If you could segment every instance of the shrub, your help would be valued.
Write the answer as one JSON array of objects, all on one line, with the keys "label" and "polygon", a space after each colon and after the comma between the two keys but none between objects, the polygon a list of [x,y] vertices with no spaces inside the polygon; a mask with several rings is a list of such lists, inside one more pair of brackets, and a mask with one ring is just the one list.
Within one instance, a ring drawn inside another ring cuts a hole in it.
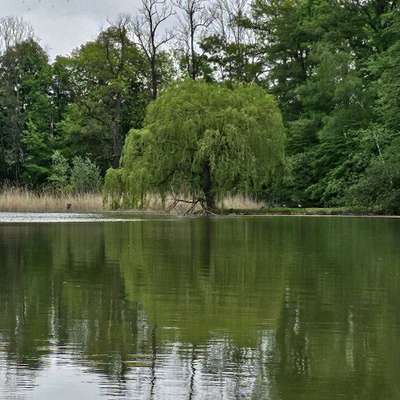
[{"label": "shrub", "polygon": [[99,191],[101,189],[102,181],[99,167],[98,167],[88,158],[76,157],[73,159],[73,163],[71,171],[70,182],[71,190],[75,193],[91,193]]},{"label": "shrub", "polygon": [[55,151],[51,158],[52,162],[50,175],[48,179],[49,184],[51,190],[58,194],[64,193],[68,191],[69,177],[69,165],[66,159],[59,151]]}]

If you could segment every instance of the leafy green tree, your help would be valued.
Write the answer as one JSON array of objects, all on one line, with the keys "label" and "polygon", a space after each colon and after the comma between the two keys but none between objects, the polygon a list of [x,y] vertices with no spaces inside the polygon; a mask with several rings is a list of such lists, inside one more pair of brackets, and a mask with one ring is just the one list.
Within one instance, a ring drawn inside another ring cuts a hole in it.
[{"label": "leafy green tree", "polygon": [[[376,61],[374,65],[380,73],[378,83],[377,81],[379,99],[377,104],[379,115],[383,124],[385,124],[390,130],[400,131],[400,72],[398,67],[400,60],[400,41],[396,40],[394,44],[390,46],[380,59]],[[400,40],[400,16],[399,18],[397,36]]]},{"label": "leafy green tree", "polygon": [[[213,209],[217,198],[229,193],[244,193],[255,196],[269,184],[271,178],[282,166],[284,154],[284,131],[280,112],[273,98],[262,89],[255,86],[238,86],[233,89],[195,81],[185,81],[172,86],[148,107],[144,130],[131,132],[125,144],[122,161],[122,181],[126,195],[131,198],[131,205],[139,204],[143,193],[156,192],[163,196],[169,193],[176,194],[185,194],[202,203],[209,209]],[[105,181],[115,178],[115,172],[109,171]]]},{"label": "leafy green tree", "polygon": [[[343,196],[346,182],[343,182],[342,188],[335,183],[339,177],[335,173],[342,175],[343,165],[349,158],[357,144],[353,132],[367,127],[372,113],[374,94],[370,89],[366,88],[358,71],[354,68],[353,59],[348,51],[339,51],[328,45],[320,44],[313,53],[314,59],[319,61],[313,69],[313,76],[296,90],[303,109],[302,115],[296,122],[291,124],[306,142],[318,145],[310,147],[295,147],[293,131],[289,128],[290,134],[288,141],[296,153],[305,152],[309,157],[310,162],[308,173],[311,178],[309,185],[305,190],[306,197],[314,204],[336,205]],[[296,179],[302,186],[302,178],[300,174]],[[307,124],[300,125],[305,120]],[[310,125],[314,129],[309,131]],[[300,128],[305,129],[302,133]],[[350,167],[349,162],[346,167]]]},{"label": "leafy green tree", "polygon": [[239,43],[231,42],[219,35],[212,35],[204,38],[201,42],[201,47],[204,54],[199,59],[199,69],[201,69],[205,78],[209,80],[241,82],[248,82],[246,83],[256,82],[263,71],[262,65],[255,56],[254,51],[254,46],[249,43]]},{"label": "leafy green tree", "polygon": [[0,178],[13,182],[34,185],[41,183],[45,179],[46,169],[50,163],[50,153],[48,148],[51,144],[52,112],[52,105],[50,99],[49,92],[51,81],[51,69],[48,63],[48,56],[35,40],[29,40],[17,44],[13,47],[8,48],[0,58],[0,122],[1,126],[0,141],[1,145],[0,156]]},{"label": "leafy green tree", "polygon": [[35,188],[46,182],[49,174],[51,161],[51,155],[52,139],[47,131],[40,132],[32,121],[28,120],[27,125],[23,133],[22,143],[24,151],[23,167],[22,178],[23,182],[28,184]]},{"label": "leafy green tree", "polygon": [[400,48],[398,39],[400,38],[400,19],[398,13],[393,12],[387,15],[387,21],[390,21],[382,35],[385,39],[386,50],[378,57],[374,58],[370,65],[371,75],[375,76],[376,81],[372,84],[376,88],[377,96],[375,107],[374,119],[365,131],[363,136],[373,144],[370,150],[363,155],[366,161],[365,167],[358,175],[356,179],[347,191],[345,199],[348,203],[365,208],[371,208],[383,212],[399,213],[400,209],[400,173],[399,168],[400,160],[398,156],[400,147],[399,139],[400,135],[400,105],[399,101],[400,87],[400,76],[397,65],[400,61]]},{"label": "leafy green tree", "polygon": [[51,157],[52,163],[48,180],[50,186],[53,191],[58,194],[62,194],[66,192],[68,188],[70,168],[67,159],[62,155],[60,151],[55,151]]},{"label": "leafy green tree", "polygon": [[134,43],[128,37],[128,20],[123,18],[100,34],[96,40],[85,44],[68,59],[62,58],[58,59],[54,68],[58,75],[56,81],[58,92],[58,103],[63,107],[67,104],[63,119],[58,125],[59,134],[63,140],[62,145],[69,149],[71,158],[75,155],[84,155],[90,153],[97,164],[104,170],[111,166],[118,166],[124,139],[127,132],[133,127],[141,127],[145,106],[148,101],[148,94],[146,86],[146,68],[144,56]]},{"label": "leafy green tree", "polygon": [[348,190],[348,202],[353,205],[365,208],[370,208],[381,212],[400,213],[400,158],[399,154],[400,148],[400,141],[398,137],[383,153],[381,157],[376,157],[372,159],[365,171],[354,185]]},{"label": "leafy green tree", "polygon": [[98,167],[88,158],[82,158],[78,156],[73,159],[71,171],[70,182],[71,190],[75,193],[85,193],[98,192],[101,188],[102,181],[99,167]]}]

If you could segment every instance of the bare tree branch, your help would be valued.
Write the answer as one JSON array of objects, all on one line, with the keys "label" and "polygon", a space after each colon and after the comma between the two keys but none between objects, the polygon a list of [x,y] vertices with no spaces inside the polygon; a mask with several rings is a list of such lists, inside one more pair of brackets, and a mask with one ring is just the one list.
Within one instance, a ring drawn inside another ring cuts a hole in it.
[{"label": "bare tree branch", "polygon": [[195,80],[199,73],[198,68],[196,45],[196,40],[199,35],[201,35],[202,28],[207,28],[211,23],[212,19],[211,14],[208,9],[206,0],[176,0],[174,4],[180,10],[180,14],[178,14],[178,42],[183,50],[185,59],[187,59],[187,63],[188,75]]},{"label": "bare tree branch", "polygon": [[172,9],[167,2],[167,0],[142,0],[141,5],[140,14],[132,21],[131,26],[136,43],[141,47],[149,63],[151,87],[151,93],[153,98],[157,98],[159,83],[159,49],[172,39],[174,35],[169,31],[160,32],[162,24],[168,20],[174,13]]},{"label": "bare tree branch", "polygon": [[0,52],[4,52],[9,48],[14,46],[20,43],[34,38],[33,28],[21,18],[10,16],[0,18]]}]

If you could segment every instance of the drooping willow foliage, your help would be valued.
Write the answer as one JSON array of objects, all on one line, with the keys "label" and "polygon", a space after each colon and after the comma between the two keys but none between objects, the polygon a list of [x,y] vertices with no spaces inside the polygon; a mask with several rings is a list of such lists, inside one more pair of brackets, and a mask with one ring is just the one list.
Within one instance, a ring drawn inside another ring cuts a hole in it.
[{"label": "drooping willow foliage", "polygon": [[140,207],[144,205],[146,195],[157,193],[163,198],[170,194],[187,196],[195,201],[199,200],[210,208],[214,208],[216,200],[228,194],[245,194],[249,196],[255,196],[268,185],[274,175],[282,166],[284,155],[284,130],[280,112],[274,98],[262,89],[252,85],[242,85],[232,88],[193,81],[185,81],[173,85],[148,107],[145,122],[145,128],[141,130],[131,130],[125,142],[120,170],[108,169],[105,181],[105,190],[106,200],[114,207]]}]

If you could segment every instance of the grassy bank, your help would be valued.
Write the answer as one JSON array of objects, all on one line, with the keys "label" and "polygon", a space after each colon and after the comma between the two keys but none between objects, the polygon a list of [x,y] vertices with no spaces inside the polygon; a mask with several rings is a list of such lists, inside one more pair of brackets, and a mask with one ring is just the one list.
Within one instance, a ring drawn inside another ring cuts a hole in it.
[{"label": "grassy bank", "polygon": [[102,195],[100,194],[65,195],[61,197],[48,193],[38,193],[23,189],[15,188],[8,188],[0,190],[0,212],[63,212],[67,211],[72,212],[94,212],[103,210]]}]

